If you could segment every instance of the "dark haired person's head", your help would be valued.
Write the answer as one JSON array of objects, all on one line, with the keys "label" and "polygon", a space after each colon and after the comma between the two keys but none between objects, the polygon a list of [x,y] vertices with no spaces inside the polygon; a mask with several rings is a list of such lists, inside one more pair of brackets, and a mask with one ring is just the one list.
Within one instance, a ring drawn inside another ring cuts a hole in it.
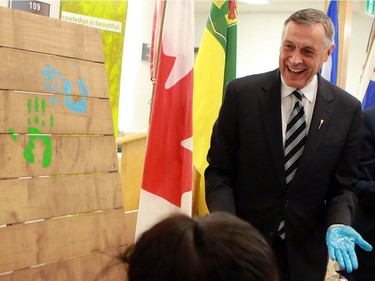
[{"label": "dark haired person's head", "polygon": [[122,258],[124,262],[128,264],[128,277],[129,281],[161,280],[166,281],[259,281],[278,281],[278,274],[272,250],[260,233],[253,227],[246,222],[230,214],[221,212],[216,212],[209,215],[193,219],[183,214],[175,214],[163,220],[145,232],[141,236],[135,244],[129,247]]}]

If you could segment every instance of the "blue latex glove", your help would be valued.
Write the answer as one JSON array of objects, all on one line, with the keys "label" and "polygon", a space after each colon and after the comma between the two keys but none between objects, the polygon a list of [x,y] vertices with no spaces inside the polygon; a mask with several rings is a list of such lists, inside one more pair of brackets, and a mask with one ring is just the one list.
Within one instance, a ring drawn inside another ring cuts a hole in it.
[{"label": "blue latex glove", "polygon": [[362,238],[360,234],[353,229],[352,227],[343,225],[335,225],[328,228],[326,236],[326,241],[328,249],[329,254],[332,259],[337,261],[341,269],[345,269],[349,273],[358,268],[358,262],[357,257],[355,251],[355,243],[360,247],[366,251],[372,251],[372,246]]}]

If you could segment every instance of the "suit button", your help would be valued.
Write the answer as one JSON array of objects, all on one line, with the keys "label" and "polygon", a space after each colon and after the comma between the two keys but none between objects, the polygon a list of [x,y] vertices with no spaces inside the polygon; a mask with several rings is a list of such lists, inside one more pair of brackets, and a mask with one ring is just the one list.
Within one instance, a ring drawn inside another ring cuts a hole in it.
[{"label": "suit button", "polygon": [[286,200],[285,203],[285,205],[283,206],[287,207],[289,202],[289,200]]},{"label": "suit button", "polygon": [[272,231],[268,233],[269,237],[273,237],[274,235],[274,231],[273,233]]}]

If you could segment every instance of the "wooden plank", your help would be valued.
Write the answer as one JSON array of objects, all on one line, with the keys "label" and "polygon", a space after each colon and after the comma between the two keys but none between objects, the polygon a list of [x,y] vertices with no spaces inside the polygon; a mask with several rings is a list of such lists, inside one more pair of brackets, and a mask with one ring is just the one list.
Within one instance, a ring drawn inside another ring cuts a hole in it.
[{"label": "wooden plank", "polygon": [[27,280],[40,281],[71,281],[75,280],[84,281],[103,281],[126,280],[127,273],[125,265],[119,260],[117,260],[117,256],[125,250],[126,246],[107,250],[102,253],[98,253],[48,264],[33,268],[29,268],[17,271],[6,275],[0,276],[0,281],[23,281]]},{"label": "wooden plank", "polygon": [[[88,98],[84,100],[81,98],[59,95],[49,95],[3,91],[0,90],[0,133],[7,133],[11,130],[17,133],[27,133],[30,127],[29,120],[33,121],[36,116],[38,118],[39,126],[44,122],[44,128],[40,129],[43,133],[64,134],[114,134],[110,103],[108,99]],[[83,112],[74,112],[69,103],[75,99],[76,103],[83,103],[81,108],[85,108]]]},{"label": "wooden plank", "polygon": [[76,58],[93,61],[104,62],[104,58],[102,46],[102,38],[100,30],[59,20],[11,9],[0,7],[0,24],[1,28],[0,37],[0,46],[10,47],[13,48],[40,52],[57,55]]},{"label": "wooden plank", "polygon": [[117,149],[114,136],[86,136],[82,135],[78,136],[39,135],[20,135],[0,134],[0,161],[1,165],[0,174],[0,178],[7,178],[30,177],[65,174],[76,174],[98,172],[103,172],[118,171]]},{"label": "wooden plank", "polygon": [[0,48],[0,55],[1,59],[0,70],[0,89],[31,92],[67,94],[73,96],[84,97],[86,96],[104,98],[109,98],[106,69],[104,63],[89,62],[70,58],[54,56],[40,53],[36,53],[20,50],[4,48]]},{"label": "wooden plank", "polygon": [[[42,222],[27,224],[17,224],[0,229],[0,239],[1,243],[0,260],[0,273],[27,268],[33,266],[47,263],[51,263],[73,257],[78,257],[83,256],[110,248],[121,246],[125,246],[134,241],[134,230],[136,214],[126,215],[122,209],[118,209],[110,211],[52,219]],[[79,280],[74,278],[70,280]]]},{"label": "wooden plank", "polygon": [[0,213],[0,225],[9,224],[73,214],[100,210],[115,209],[123,207],[121,178],[119,173],[107,173],[105,174],[92,174],[61,176],[57,176],[38,178],[0,180],[0,200],[1,204]]}]

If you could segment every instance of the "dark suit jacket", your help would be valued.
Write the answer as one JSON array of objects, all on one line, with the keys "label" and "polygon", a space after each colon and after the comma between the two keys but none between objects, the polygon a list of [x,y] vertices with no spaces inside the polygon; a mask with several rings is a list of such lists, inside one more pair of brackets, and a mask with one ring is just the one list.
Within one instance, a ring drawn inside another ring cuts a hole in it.
[{"label": "dark suit jacket", "polygon": [[[363,111],[362,142],[360,156],[359,181],[357,186],[359,206],[355,216],[354,225],[355,229],[361,234],[363,238],[373,246],[375,246],[375,107],[373,107]],[[355,280],[362,281],[375,281],[375,249],[371,252],[366,252],[358,248],[356,250],[358,256],[359,264],[358,270],[353,273]]]},{"label": "dark suit jacket", "polygon": [[[286,191],[283,155],[283,147],[281,117],[281,84],[280,73],[278,69],[271,72],[239,78],[228,83],[223,104],[213,130],[208,157],[209,165],[205,172],[206,186],[206,201],[210,211],[222,210],[233,213],[249,222],[261,231],[272,243],[280,221],[285,218],[291,280],[302,281],[323,281],[326,270],[327,252],[325,237],[327,226],[336,223],[351,225],[356,199],[354,192],[358,174],[357,166],[359,149],[361,114],[360,102],[349,94],[318,76],[318,91],[315,106],[306,144],[297,171],[290,188]],[[322,119],[324,123],[318,128]]]}]

